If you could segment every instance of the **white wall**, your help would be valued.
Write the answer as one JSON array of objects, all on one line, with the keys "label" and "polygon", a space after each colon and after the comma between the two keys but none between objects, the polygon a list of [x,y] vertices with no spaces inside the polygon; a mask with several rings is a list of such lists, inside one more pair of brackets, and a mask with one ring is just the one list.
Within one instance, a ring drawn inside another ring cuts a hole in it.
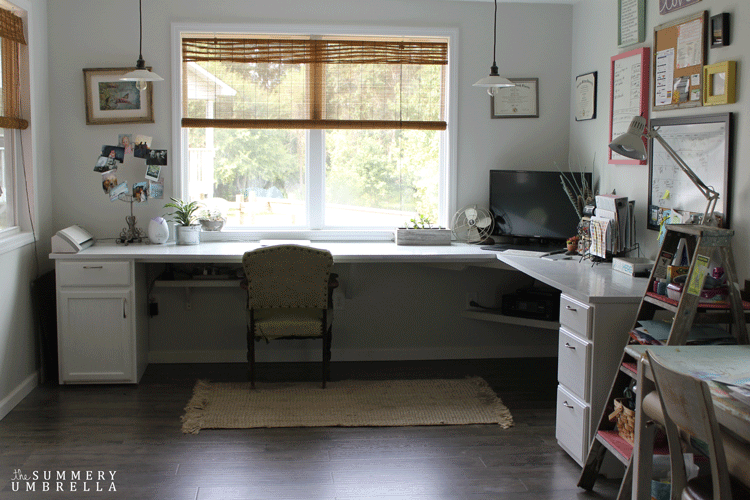
[{"label": "white wall", "polygon": [[[155,124],[86,126],[82,68],[131,67],[137,58],[138,28],[137,3],[108,0],[56,0],[50,3],[50,78],[60,99],[54,99],[50,117],[55,164],[53,201],[58,229],[77,222],[93,232],[98,239],[118,237],[130,208],[122,202],[111,203],[101,190],[100,176],[92,170],[102,145],[114,143],[119,132],[153,136],[153,147],[173,150],[177,145],[171,143],[172,109],[169,32],[171,22],[249,23],[438,27],[459,28],[458,155],[457,205],[488,204],[488,170],[495,168],[554,169],[553,161],[564,164],[567,160],[569,111],[572,7],[568,5],[532,4],[499,4],[497,61],[503,76],[540,78],[540,119],[490,119],[489,95],[471,85],[489,72],[492,61],[492,3],[436,0],[376,0],[362,3],[348,0],[280,0],[275,2],[236,0],[218,2],[149,0],[144,2],[143,57],[166,81],[155,84]],[[540,347],[536,333],[456,317],[465,303],[465,292],[478,290],[485,302],[494,306],[497,281],[508,291],[515,290],[520,274],[497,276],[479,268],[462,272],[423,268],[344,266],[341,270],[349,287],[351,302],[337,317],[334,348],[359,357],[395,356],[396,348],[408,345],[413,351],[401,351],[401,356],[459,357],[471,354],[458,350],[469,346],[486,355],[555,355],[555,335],[547,335]],[[156,359],[182,360],[204,350],[206,331],[222,330],[222,338],[211,345],[214,352],[233,357],[244,351],[244,322],[239,295],[222,302],[216,295],[205,297],[208,311],[185,313],[180,292],[159,290],[160,315],[151,321],[151,349]],[[144,206],[136,205],[135,214],[142,226],[153,216],[163,214],[163,202],[151,200]],[[118,169],[118,177],[132,184],[142,177],[142,163],[131,160]],[[173,193],[171,165],[165,171],[165,197]]]},{"label": "white wall", "polygon": [[[24,154],[28,175],[33,178],[34,198],[31,211],[36,213],[35,223],[38,245],[29,244],[0,253],[0,344],[0,419],[37,384],[37,344],[35,340],[34,318],[31,302],[31,283],[37,276],[52,267],[48,260],[50,231],[52,220],[50,180],[51,164],[50,151],[49,106],[47,76],[47,0],[22,0],[17,4],[29,12],[28,48],[29,52],[31,89],[31,108],[28,116],[30,125],[24,133]],[[24,212],[27,208],[23,203],[18,211]],[[35,251],[39,259],[37,264]]]},{"label": "white wall", "polygon": [[579,159],[590,164],[594,157],[602,180],[601,191],[606,192],[616,189],[617,193],[636,200],[639,240],[647,255],[653,259],[658,249],[657,233],[646,229],[646,213],[648,189],[648,166],[610,165],[606,164],[609,123],[610,57],[643,46],[653,47],[653,32],[655,26],[707,9],[709,16],[728,11],[731,15],[731,46],[708,50],[708,64],[729,60],[738,61],[737,104],[651,112],[650,118],[699,115],[729,112],[734,113],[734,157],[731,190],[730,225],[735,231],[733,250],[740,279],[740,287],[750,276],[750,216],[746,213],[750,202],[750,143],[747,139],[750,128],[750,115],[747,111],[747,100],[750,96],[750,78],[742,77],[746,70],[744,64],[750,45],[750,32],[744,28],[750,23],[750,4],[743,0],[714,0],[710,2],[701,2],[666,15],[659,15],[657,0],[646,0],[646,39],[644,43],[619,49],[617,45],[617,1],[581,0],[574,6],[573,29],[572,71],[574,75],[598,70],[597,118],[591,121],[575,122],[571,113],[570,122],[570,150],[571,160]]}]

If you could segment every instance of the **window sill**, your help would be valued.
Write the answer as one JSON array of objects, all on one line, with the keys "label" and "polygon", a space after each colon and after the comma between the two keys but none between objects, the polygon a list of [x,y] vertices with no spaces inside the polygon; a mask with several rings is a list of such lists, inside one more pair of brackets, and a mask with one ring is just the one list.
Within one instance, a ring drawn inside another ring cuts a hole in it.
[{"label": "window sill", "polygon": [[298,239],[316,241],[394,241],[394,229],[360,230],[267,230],[264,231],[236,229],[229,228],[218,231],[202,231],[200,237],[202,241],[252,241],[264,239]]},{"label": "window sill", "polygon": [[34,242],[34,235],[30,232],[22,232],[18,230],[11,230],[6,233],[0,233],[0,255],[13,251]]}]

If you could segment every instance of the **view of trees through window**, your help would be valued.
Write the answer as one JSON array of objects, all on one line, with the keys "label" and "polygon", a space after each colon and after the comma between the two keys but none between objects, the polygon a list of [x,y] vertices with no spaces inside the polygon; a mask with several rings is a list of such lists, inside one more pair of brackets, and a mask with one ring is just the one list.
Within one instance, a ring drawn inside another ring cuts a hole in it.
[{"label": "view of trees through window", "polygon": [[[388,129],[338,129],[330,130],[219,128],[187,128],[189,157],[189,197],[224,212],[228,226],[299,227],[308,225],[306,195],[310,193],[311,201],[325,207],[324,227],[395,227],[420,214],[437,221],[440,142],[445,132],[430,130]],[[215,112],[229,106],[233,116],[245,119],[265,119],[278,116],[294,119],[301,113],[293,107],[303,99],[290,100],[288,96],[308,92],[306,67],[302,65],[260,63],[199,62],[189,78],[188,104],[192,117],[212,118]],[[408,112],[410,106],[419,104],[408,100],[430,99],[441,92],[442,66],[370,65],[354,70],[346,65],[330,64],[325,71],[326,115],[336,114],[340,119],[357,120],[362,109],[385,102],[383,110],[374,110],[384,121]],[[325,188],[320,191],[306,189],[312,170],[324,174]],[[420,91],[402,95],[400,85],[420,85]],[[211,92],[201,91],[202,86],[211,86]],[[253,97],[242,99],[241,92]],[[323,151],[318,156],[308,151]],[[377,92],[378,99],[369,98]]]}]

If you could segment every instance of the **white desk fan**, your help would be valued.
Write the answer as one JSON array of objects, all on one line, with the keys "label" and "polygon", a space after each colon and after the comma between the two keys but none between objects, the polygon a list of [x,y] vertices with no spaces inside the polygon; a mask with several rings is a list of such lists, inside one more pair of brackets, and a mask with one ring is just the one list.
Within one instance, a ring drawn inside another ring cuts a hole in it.
[{"label": "white desk fan", "polygon": [[474,205],[469,205],[456,212],[452,220],[452,234],[457,241],[472,243],[481,243],[486,241],[491,236],[494,226],[494,220],[488,209]]}]

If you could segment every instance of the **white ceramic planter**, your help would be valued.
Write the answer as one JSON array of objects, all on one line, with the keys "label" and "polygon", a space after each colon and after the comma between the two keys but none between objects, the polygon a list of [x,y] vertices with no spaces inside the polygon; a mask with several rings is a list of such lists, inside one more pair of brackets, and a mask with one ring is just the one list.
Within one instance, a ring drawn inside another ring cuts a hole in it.
[{"label": "white ceramic planter", "polygon": [[197,224],[189,226],[177,225],[176,228],[177,244],[182,245],[194,245],[200,243],[200,238],[201,226]]}]

